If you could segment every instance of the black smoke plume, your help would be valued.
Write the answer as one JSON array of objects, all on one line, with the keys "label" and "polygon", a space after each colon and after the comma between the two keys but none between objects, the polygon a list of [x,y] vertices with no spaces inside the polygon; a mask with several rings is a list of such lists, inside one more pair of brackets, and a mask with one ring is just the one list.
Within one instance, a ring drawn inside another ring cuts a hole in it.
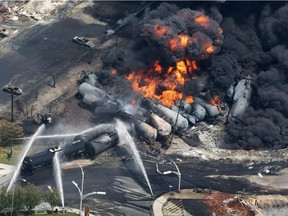
[{"label": "black smoke plume", "polygon": [[[180,59],[186,58],[204,61],[204,68],[213,88],[221,91],[223,95],[233,82],[248,75],[253,77],[253,91],[249,106],[243,117],[243,121],[239,123],[232,123],[226,126],[227,134],[225,138],[227,147],[251,149],[268,148],[280,148],[287,147],[288,141],[288,42],[288,6],[283,3],[263,2],[243,2],[239,3],[233,2],[221,3],[220,6],[215,3],[209,12],[195,11],[195,2],[192,2],[191,8],[181,9],[181,4],[175,5],[164,3],[154,10],[147,10],[142,20],[138,22],[139,30],[137,39],[131,49],[119,51],[113,51],[113,55],[107,54],[106,64],[111,64],[121,71],[131,72],[133,70],[141,69],[145,70],[150,64],[152,59],[164,61],[170,66]],[[189,36],[188,46],[184,49],[178,46],[172,51],[170,41],[175,39],[178,44],[182,34]],[[201,15],[210,16],[209,29],[194,22],[195,18]],[[217,48],[212,55],[206,55],[204,47],[204,39]],[[190,83],[189,91],[197,93],[200,91],[194,81]],[[165,32],[157,35],[157,31],[161,31],[165,28]],[[219,33],[220,26],[223,30],[223,35]],[[200,40],[192,41],[193,36]],[[186,8],[190,3],[185,3]]]},{"label": "black smoke plume", "polygon": [[[184,59],[197,60],[207,58],[211,53],[215,53],[220,50],[223,40],[222,30],[217,21],[209,17],[202,11],[196,11],[188,8],[179,10],[177,7],[163,2],[156,10],[149,11],[141,22],[142,28],[141,36],[145,38],[150,44],[160,50],[162,54],[171,64]],[[186,37],[187,42],[185,42],[185,46],[181,45],[182,37]],[[213,51],[206,51],[209,46],[213,46]],[[216,12],[215,8],[212,13],[216,18]],[[221,21],[220,15],[217,19]]]},{"label": "black smoke plume", "polygon": [[[287,39],[283,39],[288,37],[288,30],[287,26],[288,22],[288,6],[286,5],[272,13],[269,6],[264,7],[261,18],[259,21],[259,29],[261,40],[261,44],[263,44],[263,49],[267,51],[269,58],[266,59],[266,63],[271,65],[269,69],[263,70],[260,73],[254,72],[255,76],[253,97],[241,123],[239,124],[232,124],[227,127],[229,135],[227,142],[235,147],[242,147],[246,149],[272,148],[282,148],[287,147],[288,141],[288,65],[287,56],[288,52],[287,45]],[[257,29],[256,25],[254,29]]]}]

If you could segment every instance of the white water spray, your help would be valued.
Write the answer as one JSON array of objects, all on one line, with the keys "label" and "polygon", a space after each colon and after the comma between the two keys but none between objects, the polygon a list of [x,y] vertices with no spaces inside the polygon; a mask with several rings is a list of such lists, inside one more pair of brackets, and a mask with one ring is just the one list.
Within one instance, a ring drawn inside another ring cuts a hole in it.
[{"label": "white water spray", "polygon": [[13,176],[7,189],[7,194],[10,191],[13,185],[17,179],[17,178],[19,175],[19,174],[23,161],[32,145],[36,137],[42,132],[45,127],[45,126],[43,123],[37,130],[35,133],[27,143],[24,147],[21,153],[19,154],[21,157],[16,166],[16,169]]},{"label": "white water spray", "polygon": [[63,188],[62,177],[62,173],[59,159],[59,155],[58,153],[60,152],[56,152],[53,159],[53,163],[54,175],[56,179],[56,181],[57,189],[60,195],[62,206],[64,209],[64,195]]},{"label": "white water spray", "polygon": [[[68,137],[75,136],[79,135],[79,133],[76,133],[72,134],[62,134],[46,135],[38,136],[34,139],[38,139],[53,138],[57,138]],[[25,137],[23,138],[17,138],[12,140],[24,140],[32,138],[30,137]]]},{"label": "white water spray", "polygon": [[152,196],[153,194],[153,193],[150,182],[149,180],[145,169],[141,158],[134,142],[132,138],[127,130],[125,126],[121,121],[117,119],[116,121],[117,125],[116,129],[119,135],[120,140],[122,138],[123,138],[127,141],[131,149],[138,164],[144,176],[150,190]]}]

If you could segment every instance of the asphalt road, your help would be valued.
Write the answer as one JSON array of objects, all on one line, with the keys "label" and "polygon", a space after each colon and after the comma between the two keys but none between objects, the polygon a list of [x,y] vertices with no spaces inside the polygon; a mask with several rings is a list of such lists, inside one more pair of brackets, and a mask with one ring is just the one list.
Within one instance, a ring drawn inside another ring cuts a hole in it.
[{"label": "asphalt road", "polygon": [[[117,160],[113,163],[95,164],[84,167],[85,177],[84,194],[94,191],[104,191],[108,194],[105,196],[97,195],[89,197],[83,201],[83,205],[91,206],[91,210],[100,215],[136,215],[145,216],[150,215],[150,206],[155,198],[161,194],[169,191],[170,184],[173,190],[177,190],[178,186],[178,179],[177,175],[173,174],[163,176],[156,172],[156,167],[154,161],[149,157],[142,155],[143,162],[150,181],[154,196],[150,197],[150,192],[147,184],[142,174],[134,163],[133,159],[125,161]],[[210,188],[229,193],[238,193],[240,192],[254,194],[261,189],[260,187],[240,178],[222,178],[221,175],[232,175],[230,176],[253,175],[261,171],[266,164],[255,165],[252,171],[238,164],[231,164],[228,160],[218,161],[200,161],[196,159],[188,162],[177,162],[182,175],[181,188]],[[79,193],[72,183],[72,179],[80,185],[81,183],[81,173],[80,168],[77,167],[63,170],[63,184],[65,200],[65,204],[75,208],[79,208]],[[52,169],[47,168],[36,172],[33,176],[27,178],[27,180],[41,187],[46,191],[48,185],[56,186]],[[164,158],[164,163],[160,164],[159,168],[161,172],[170,170],[176,171],[175,167],[168,160]],[[211,178],[210,175],[220,175],[219,177]]]},{"label": "asphalt road", "polygon": [[[105,30],[105,26],[96,24],[92,24],[88,25],[76,19],[67,18],[47,24],[39,23],[28,29],[7,43],[0,46],[0,88],[7,84],[11,83],[22,88],[24,92],[29,90],[36,82],[43,82],[43,79],[51,74],[53,74],[68,70],[69,68],[82,61],[87,61],[88,60],[82,57],[92,52],[91,49],[79,45],[72,42],[72,39],[75,35],[96,38],[104,34]],[[8,101],[10,101],[10,96],[1,91],[0,94],[0,105],[4,104]]]},{"label": "asphalt road", "polygon": [[[143,175],[133,159],[121,160],[122,156],[127,154],[119,151],[119,147],[115,147],[111,153],[115,160],[106,160],[102,158],[103,164],[96,163],[83,167],[85,175],[84,194],[94,191],[105,191],[107,195],[96,195],[87,197],[83,202],[83,206],[90,206],[92,211],[96,214],[103,216],[108,215],[136,215],[143,216],[150,215],[150,207],[154,199],[160,195],[170,190],[169,186],[172,186],[172,190],[177,190],[178,186],[178,175],[172,174],[163,176],[156,172],[155,159],[142,153],[141,155],[154,195],[152,196]],[[234,164],[228,159],[210,161],[200,160],[196,158],[163,157],[163,156],[157,160],[160,162],[159,169],[162,172],[171,170],[176,171],[175,166],[169,162],[172,158],[178,165],[182,175],[181,182],[181,188],[210,188],[228,193],[259,194],[262,188],[240,177],[242,176],[255,175],[262,171],[267,164],[275,167],[280,166],[284,169],[288,165],[284,163],[265,162],[258,164],[254,164],[253,169],[249,169],[240,164]],[[81,171],[76,162],[74,168],[66,168],[62,170],[62,176],[65,205],[70,207],[79,208],[79,202],[80,200],[78,191],[72,183],[74,181],[81,185]],[[35,174],[29,177],[25,177],[26,181],[41,187],[43,190],[47,190],[48,185],[56,187],[56,183],[52,167],[47,167],[40,170],[36,170]],[[221,176],[231,176],[231,178],[226,178]]]}]

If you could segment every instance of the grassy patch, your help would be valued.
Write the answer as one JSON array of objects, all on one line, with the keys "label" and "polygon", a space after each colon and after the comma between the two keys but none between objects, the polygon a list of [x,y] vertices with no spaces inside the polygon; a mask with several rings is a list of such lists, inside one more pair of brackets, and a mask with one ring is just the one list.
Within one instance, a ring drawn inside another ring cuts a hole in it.
[{"label": "grassy patch", "polygon": [[23,145],[15,145],[14,144],[13,149],[12,153],[13,151],[12,158],[10,159],[8,159],[7,155],[9,154],[11,150],[10,147],[6,146],[6,147],[1,146],[0,149],[0,163],[12,165],[15,164],[15,160],[17,157],[21,149],[21,146]]},{"label": "grassy patch", "polygon": [[7,154],[10,153],[10,147],[1,147],[0,150],[0,163],[8,164],[12,164],[12,160],[10,160],[7,158]]}]

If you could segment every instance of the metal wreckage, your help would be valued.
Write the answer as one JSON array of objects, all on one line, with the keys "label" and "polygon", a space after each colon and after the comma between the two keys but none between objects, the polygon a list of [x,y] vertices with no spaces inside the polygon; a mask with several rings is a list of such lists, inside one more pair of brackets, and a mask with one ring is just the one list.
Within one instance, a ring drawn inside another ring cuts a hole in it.
[{"label": "metal wreckage", "polygon": [[[140,105],[135,108],[133,112],[127,112],[121,102],[114,97],[108,94],[99,87],[98,78],[93,72],[86,72],[82,74],[82,78],[79,84],[78,96],[80,100],[81,105],[93,111],[93,118],[100,122],[113,122],[114,118],[118,118],[133,124],[138,137],[149,144],[153,144],[156,140],[160,140],[164,149],[169,147],[168,140],[174,132],[180,135],[182,131],[199,122],[205,120],[206,117],[213,118],[217,117],[221,112],[218,107],[200,98],[194,98],[193,105],[183,101],[170,108],[155,103],[151,100],[147,98],[142,98]],[[21,175],[32,175],[36,170],[44,167],[51,166],[56,152],[60,151],[60,157],[64,160],[72,160],[81,157],[95,158],[99,154],[108,149],[118,144],[119,138],[113,123],[106,124],[102,123],[75,136],[72,142],[67,144],[62,147],[56,146],[35,154],[25,157],[22,166]],[[241,120],[245,111],[249,104],[252,90],[252,78],[248,76],[231,86],[227,93],[228,98],[232,101],[232,106],[229,112],[228,118],[228,122],[236,122]],[[153,156],[157,156],[161,151],[152,147],[147,150]]]}]

